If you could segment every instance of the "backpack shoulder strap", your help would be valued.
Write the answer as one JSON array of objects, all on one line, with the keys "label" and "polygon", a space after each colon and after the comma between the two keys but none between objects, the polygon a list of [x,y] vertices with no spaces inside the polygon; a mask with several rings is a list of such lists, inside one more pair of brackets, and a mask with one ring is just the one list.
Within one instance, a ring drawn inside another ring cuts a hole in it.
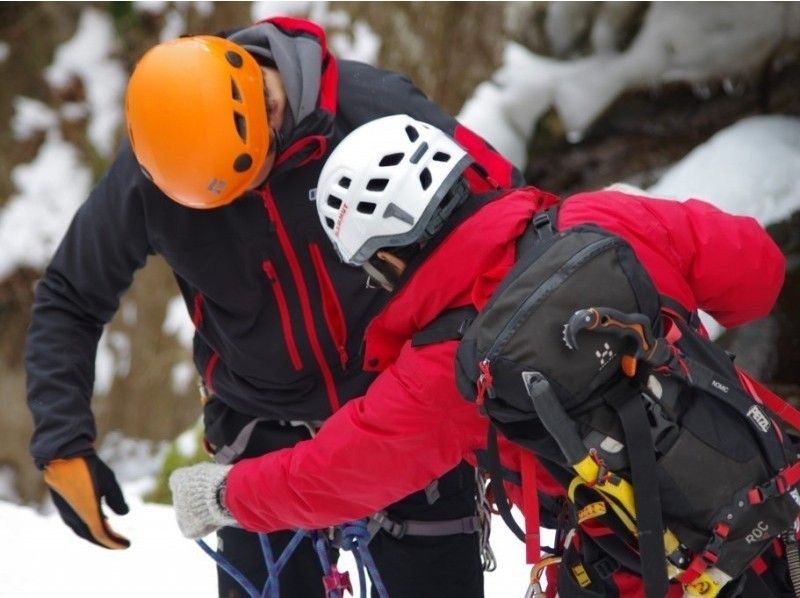
[{"label": "backpack shoulder strap", "polygon": [[522,235],[516,240],[517,257],[525,251],[531,248],[534,244],[547,239],[556,234],[557,230],[556,226],[557,220],[558,203],[548,209],[535,213]]},{"label": "backpack shoulder strap", "polygon": [[663,311],[670,315],[676,316],[686,322],[694,329],[698,327],[700,323],[699,315],[697,311],[691,311],[686,308],[679,302],[671,297],[661,294],[659,297],[662,304],[662,311]]},{"label": "backpack shoulder strap", "polygon": [[474,306],[470,305],[446,310],[421,330],[411,336],[411,347],[417,347],[438,343],[450,340],[460,340],[478,313]]}]

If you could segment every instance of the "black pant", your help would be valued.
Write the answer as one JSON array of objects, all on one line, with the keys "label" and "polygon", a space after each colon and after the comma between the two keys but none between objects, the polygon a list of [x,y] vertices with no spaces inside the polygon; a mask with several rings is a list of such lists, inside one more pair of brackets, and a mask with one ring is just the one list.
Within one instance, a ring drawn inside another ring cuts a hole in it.
[{"label": "black pant", "polygon": [[[397,539],[381,530],[369,543],[369,550],[390,598],[423,598],[428,597],[483,598],[483,574],[480,561],[478,533],[433,537],[407,536]],[[406,520],[435,521],[468,517],[476,513],[474,470],[464,462],[438,480],[439,498],[430,505],[424,491],[416,492],[386,509],[390,517],[396,521]],[[310,541],[305,538],[288,561],[279,578],[281,598],[323,598],[322,569],[317,555]],[[218,533],[219,551],[261,591],[267,577],[258,535],[236,528],[223,528]],[[306,428],[269,421],[257,425],[241,458],[251,457],[291,446],[311,436]],[[207,440],[217,448],[232,443],[238,433],[251,419],[228,408],[215,398],[206,405],[204,416]],[[246,593],[237,582],[222,570],[218,568],[218,585],[220,598],[246,598]],[[269,534],[269,540],[276,560],[294,534],[290,531]]]}]

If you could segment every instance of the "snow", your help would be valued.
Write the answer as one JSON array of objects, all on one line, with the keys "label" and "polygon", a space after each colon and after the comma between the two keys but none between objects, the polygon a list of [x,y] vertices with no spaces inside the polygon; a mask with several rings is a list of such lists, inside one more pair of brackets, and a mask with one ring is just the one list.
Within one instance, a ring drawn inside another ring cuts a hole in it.
[{"label": "snow", "polygon": [[38,132],[51,130],[58,125],[58,116],[51,108],[41,101],[23,96],[16,96],[13,101],[14,113],[11,120],[11,128],[15,139],[20,140],[28,139]]},{"label": "snow", "polygon": [[107,395],[113,385],[114,379],[118,377],[123,378],[129,375],[131,359],[131,349],[129,337],[122,332],[105,329],[98,344],[95,367],[94,395]]},{"label": "snow", "polygon": [[195,328],[188,314],[185,302],[182,296],[178,295],[169,300],[166,309],[165,317],[162,326],[162,332],[177,339],[181,345],[186,348],[191,348],[195,330]]},{"label": "snow", "polygon": [[[201,549],[179,533],[171,507],[145,503],[140,498],[151,486],[155,460],[151,455],[153,447],[117,437],[113,440],[114,450],[100,453],[114,465],[131,511],[125,516],[118,516],[106,508],[110,527],[131,540],[131,547],[123,551],[111,551],[99,548],[77,537],[61,521],[50,503],[42,514],[31,508],[0,500],[0,527],[8,541],[0,543],[0,561],[9,564],[0,578],[0,595],[18,598],[36,598],[49,595],[88,598],[136,598],[147,595],[165,596],[170,595],[217,598],[215,564]],[[528,583],[529,567],[524,564],[524,548],[499,518],[495,518],[492,533],[492,545],[499,562],[497,570],[485,576],[487,598],[503,598],[524,593]],[[358,578],[351,553],[343,553],[338,568],[349,571],[358,597]],[[196,440],[188,432],[181,442],[182,452],[192,452]],[[212,547],[216,545],[213,534],[205,539]],[[0,487],[4,481],[0,470]]]},{"label": "snow", "polygon": [[786,116],[757,116],[742,120],[716,134],[705,143],[699,146],[666,172],[657,183],[648,189],[649,193],[660,196],[683,199],[691,197],[704,199],[728,212],[754,217],[764,226],[784,219],[800,208],[800,119]]},{"label": "snow", "polygon": [[3,250],[0,254],[0,280],[5,279],[21,265],[42,270],[50,260],[74,213],[89,194],[92,178],[89,169],[84,166],[75,147],[64,141],[59,130],[55,127],[47,132],[45,140],[33,161],[16,167],[12,170],[11,179],[18,192],[11,196],[7,204],[0,212],[0,246]]},{"label": "snow", "polygon": [[68,86],[75,76],[80,80],[84,89],[90,117],[87,129],[88,137],[99,153],[108,158],[115,146],[117,130],[122,121],[122,99],[127,79],[127,74],[120,61],[113,56],[117,48],[117,35],[110,14],[94,8],[85,8],[81,14],[75,35],[56,50],[54,61],[45,71],[45,77],[50,86],[57,89]]},{"label": "snow", "polygon": [[[625,90],[640,88],[653,88],[665,83],[679,81],[706,85],[707,81],[748,74],[764,63],[780,42],[800,38],[800,3],[727,3],[725,10],[720,10],[718,3],[653,2],[650,6],[643,27],[625,52],[611,52],[610,41],[623,20],[613,14],[614,7],[605,6],[594,26],[592,38],[598,54],[574,60],[556,60],[536,55],[514,42],[507,43],[501,65],[491,80],[479,85],[458,114],[459,120],[483,136],[516,165],[523,166],[526,158],[526,144],[539,119],[548,109],[553,108],[562,120],[570,141],[578,141],[593,122]],[[578,36],[580,22],[589,3],[557,3],[550,4],[545,23],[548,37],[557,51],[564,52],[568,46],[560,43]]]}]

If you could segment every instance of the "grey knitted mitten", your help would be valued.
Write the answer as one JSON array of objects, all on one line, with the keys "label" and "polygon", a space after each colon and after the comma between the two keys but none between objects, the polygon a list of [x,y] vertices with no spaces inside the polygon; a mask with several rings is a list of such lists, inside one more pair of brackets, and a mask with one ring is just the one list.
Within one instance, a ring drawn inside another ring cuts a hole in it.
[{"label": "grey knitted mitten", "polygon": [[209,463],[203,463],[177,469],[170,475],[169,485],[173,495],[173,504],[179,528],[183,535],[192,539],[199,539],[224,526],[236,526],[237,522],[220,502],[222,487],[232,466]]}]

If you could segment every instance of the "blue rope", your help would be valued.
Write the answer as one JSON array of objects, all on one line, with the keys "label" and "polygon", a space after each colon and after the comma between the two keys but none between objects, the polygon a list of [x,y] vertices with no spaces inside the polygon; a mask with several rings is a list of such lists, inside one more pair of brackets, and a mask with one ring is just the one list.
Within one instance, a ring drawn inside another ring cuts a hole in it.
[{"label": "blue rope", "polygon": [[251,598],[260,598],[261,594],[247,578],[220,553],[210,548],[201,538],[195,541],[211,558],[243,588]]},{"label": "blue rope", "polygon": [[[388,593],[383,583],[373,559],[368,549],[368,544],[371,538],[367,525],[368,520],[364,519],[346,524],[342,528],[342,549],[353,551],[358,565],[360,581],[362,578],[362,569],[365,567],[369,573],[374,588],[380,598],[388,598]],[[364,588],[366,584],[362,582],[361,588]]]},{"label": "blue rope", "polygon": [[[313,544],[315,549],[325,576],[328,576],[332,574],[332,568],[328,554],[329,541],[322,532],[317,531],[311,533]],[[328,593],[328,598],[342,598],[342,594],[337,590],[333,590]]]},{"label": "blue rope", "polygon": [[[266,533],[258,535],[268,576],[262,592],[258,591],[254,585],[221,553],[211,549],[203,540],[195,540],[201,549],[214,559],[218,566],[231,576],[247,593],[252,598],[279,598],[279,574],[304,537],[310,536],[325,575],[332,575],[332,565],[327,553],[329,541],[323,532],[309,532],[298,529],[276,561]],[[365,569],[369,575],[373,586],[380,598],[388,598],[388,593],[383,583],[374,561],[368,549],[368,544],[371,538],[367,526],[367,519],[346,524],[341,527],[341,542],[339,548],[353,552],[359,577],[361,598],[367,598]],[[342,593],[333,589],[329,594],[329,598],[343,598]]]},{"label": "blue rope", "polygon": [[276,574],[279,574],[288,560],[295,551],[304,537],[309,533],[304,530],[297,530],[295,534],[281,554],[275,565],[276,570]]},{"label": "blue rope", "polygon": [[267,571],[267,578],[261,596],[264,598],[279,598],[279,570],[277,570],[272,549],[267,536],[265,533],[259,533],[258,535],[263,557]]}]

